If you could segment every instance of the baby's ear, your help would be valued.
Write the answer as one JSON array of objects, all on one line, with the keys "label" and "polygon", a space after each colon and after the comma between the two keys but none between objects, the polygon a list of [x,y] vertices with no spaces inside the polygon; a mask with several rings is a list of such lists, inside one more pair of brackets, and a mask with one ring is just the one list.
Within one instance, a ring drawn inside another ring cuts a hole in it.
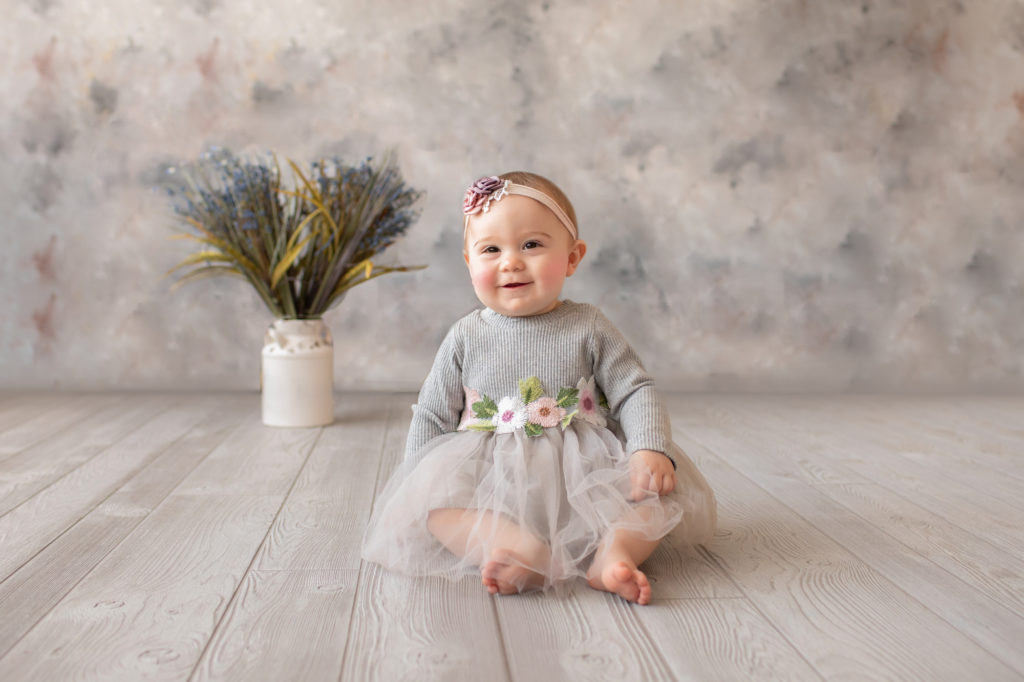
[{"label": "baby's ear", "polygon": [[582,240],[577,240],[570,251],[566,276],[570,276],[573,274],[586,253],[587,249],[586,243]]}]

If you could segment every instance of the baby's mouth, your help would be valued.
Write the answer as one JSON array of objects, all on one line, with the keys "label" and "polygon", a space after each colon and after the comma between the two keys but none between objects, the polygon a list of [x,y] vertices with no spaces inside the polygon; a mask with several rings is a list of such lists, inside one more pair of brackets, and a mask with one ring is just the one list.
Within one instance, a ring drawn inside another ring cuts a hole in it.
[{"label": "baby's mouth", "polygon": [[503,286],[502,288],[516,288],[524,286],[525,286],[529,283],[512,283],[504,285]]}]

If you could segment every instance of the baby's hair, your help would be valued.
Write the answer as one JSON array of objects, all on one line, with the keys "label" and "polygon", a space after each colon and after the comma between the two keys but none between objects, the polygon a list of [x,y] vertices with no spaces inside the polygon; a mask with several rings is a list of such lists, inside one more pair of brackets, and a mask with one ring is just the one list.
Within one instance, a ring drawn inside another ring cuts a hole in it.
[{"label": "baby's hair", "polygon": [[544,177],[534,173],[523,171],[505,172],[498,177],[502,180],[508,180],[515,184],[523,185],[538,190],[552,198],[562,209],[576,228],[578,235],[579,228],[574,208],[571,202],[561,189],[551,181]]}]

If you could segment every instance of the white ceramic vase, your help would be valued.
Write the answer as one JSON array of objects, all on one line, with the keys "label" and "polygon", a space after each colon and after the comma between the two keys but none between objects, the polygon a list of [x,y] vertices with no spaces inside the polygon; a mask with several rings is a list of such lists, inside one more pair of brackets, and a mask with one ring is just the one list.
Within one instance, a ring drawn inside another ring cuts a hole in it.
[{"label": "white ceramic vase", "polygon": [[311,427],[327,425],[334,421],[333,396],[333,340],[329,327],[320,319],[278,319],[268,328],[262,353],[262,420],[265,425],[279,427]]}]

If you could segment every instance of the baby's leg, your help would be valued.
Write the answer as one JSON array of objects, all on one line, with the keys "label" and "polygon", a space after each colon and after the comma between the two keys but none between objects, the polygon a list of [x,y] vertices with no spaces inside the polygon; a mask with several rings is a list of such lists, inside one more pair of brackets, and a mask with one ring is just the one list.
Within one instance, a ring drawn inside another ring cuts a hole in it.
[{"label": "baby's leg", "polygon": [[[660,540],[648,540],[639,532],[620,529],[612,529],[597,549],[594,560],[587,573],[588,583],[594,588],[615,593],[627,600],[643,605],[649,604],[651,592],[649,581],[644,573],[638,569],[639,565],[649,557],[658,546]],[[636,510],[642,514],[646,510]]]},{"label": "baby's leg", "polygon": [[[458,556],[466,558],[481,567],[482,582],[490,593],[508,594],[542,586],[544,577],[530,567],[546,566],[550,554],[546,546],[532,534],[500,515],[491,512],[467,509],[442,508],[431,511],[428,518],[428,529],[445,547]],[[485,556],[488,546],[490,552]]]}]

